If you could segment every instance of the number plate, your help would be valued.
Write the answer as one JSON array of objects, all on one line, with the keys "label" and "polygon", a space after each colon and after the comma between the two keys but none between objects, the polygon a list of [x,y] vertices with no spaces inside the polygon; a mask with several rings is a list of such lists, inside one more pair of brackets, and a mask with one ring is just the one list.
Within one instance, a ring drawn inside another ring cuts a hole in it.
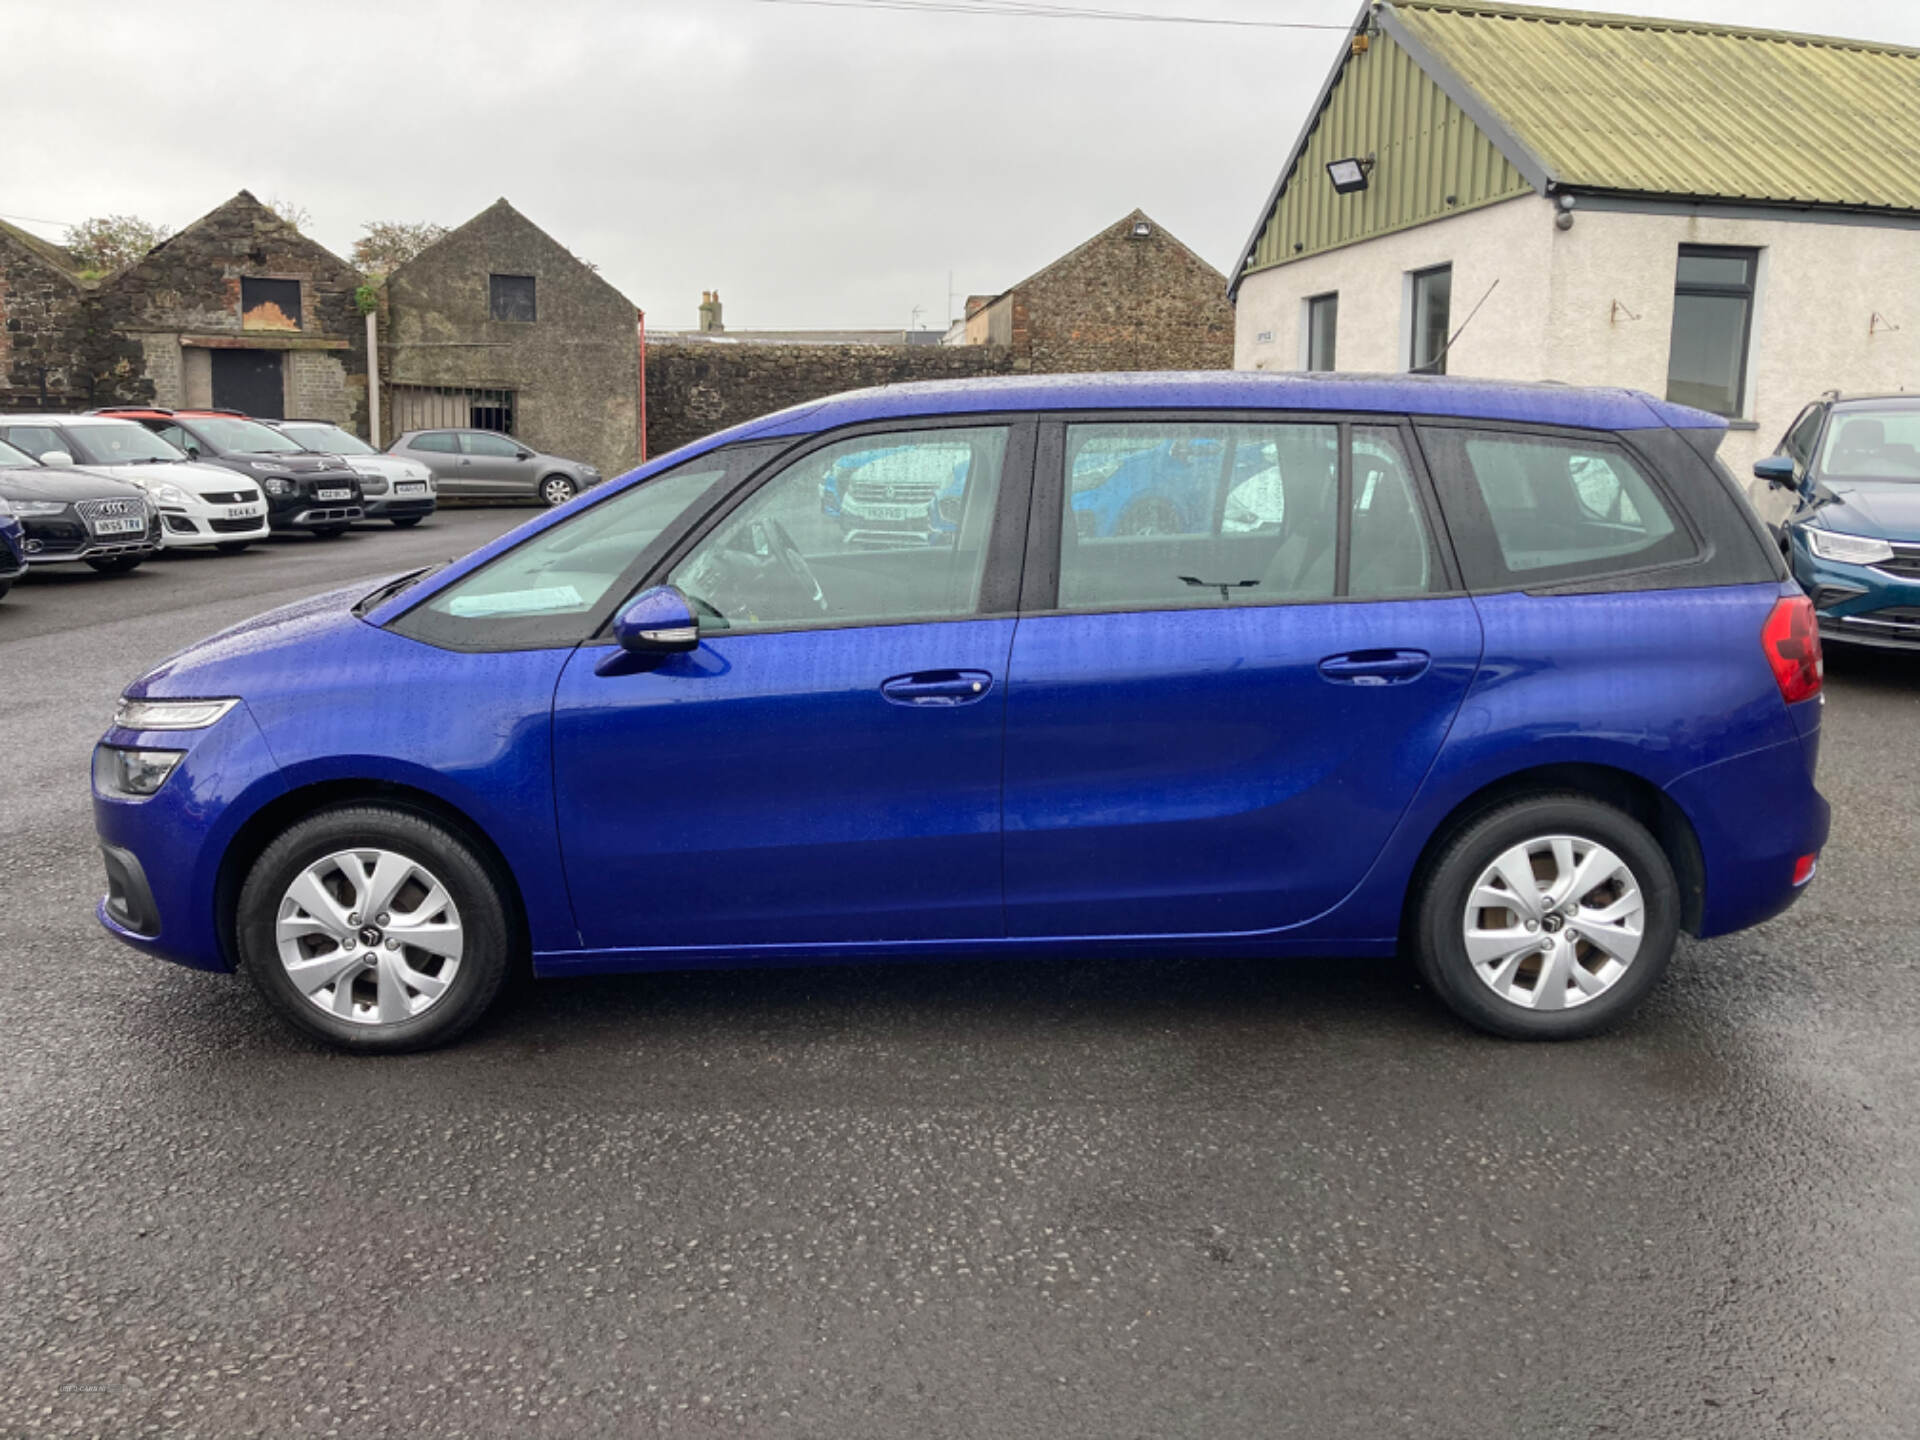
[{"label": "number plate", "polygon": [[337,501],[350,499],[352,492],[350,488],[341,487],[316,488],[315,494],[317,499],[325,501]]},{"label": "number plate", "polygon": [[258,512],[257,507],[249,506],[231,506],[226,509],[225,519],[243,519],[256,518]]},{"label": "number plate", "polygon": [[906,505],[897,505],[882,504],[863,506],[861,512],[864,518],[889,521],[907,520],[926,513],[924,507],[918,508]]},{"label": "number plate", "polygon": [[423,495],[427,492],[425,482],[403,482],[395,483],[395,493],[399,495]]},{"label": "number plate", "polygon": [[146,521],[140,517],[103,517],[92,522],[92,527],[95,534],[101,536],[140,533],[146,530]]}]

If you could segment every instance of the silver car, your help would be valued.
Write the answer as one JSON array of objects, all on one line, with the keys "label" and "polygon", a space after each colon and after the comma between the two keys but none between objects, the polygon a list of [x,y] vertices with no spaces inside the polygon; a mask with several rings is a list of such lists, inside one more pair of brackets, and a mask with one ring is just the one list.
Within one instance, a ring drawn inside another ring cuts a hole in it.
[{"label": "silver car", "polygon": [[404,432],[387,447],[391,455],[424,464],[432,473],[441,498],[535,498],[552,507],[602,482],[600,472],[589,464],[537,452],[502,433],[472,429],[436,429]]}]

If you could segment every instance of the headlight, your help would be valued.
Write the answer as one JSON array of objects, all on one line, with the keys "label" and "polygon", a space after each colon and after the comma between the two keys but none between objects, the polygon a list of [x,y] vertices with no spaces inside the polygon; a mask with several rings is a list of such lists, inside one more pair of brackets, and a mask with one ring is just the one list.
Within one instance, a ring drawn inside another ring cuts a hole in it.
[{"label": "headlight", "polygon": [[293,482],[287,478],[276,476],[271,476],[264,481],[264,487],[268,494],[279,496],[284,496],[294,492],[295,486]]},{"label": "headlight", "polygon": [[269,474],[284,471],[286,467],[281,462],[247,462],[249,468],[258,473]]},{"label": "headlight", "polygon": [[0,516],[7,516],[14,513],[10,502],[4,496],[0,496]]},{"label": "headlight", "polygon": [[175,750],[125,749],[101,745],[94,750],[93,781],[96,789],[104,793],[143,798],[154,795],[176,767],[185,752]]},{"label": "headlight", "polygon": [[117,704],[113,720],[115,727],[138,731],[195,730],[211,726],[239,703],[237,699],[153,700],[122,697]]},{"label": "headlight", "polygon": [[1890,543],[1885,540],[1830,531],[1809,526],[1802,531],[1812,552],[1820,558],[1849,564],[1870,565],[1892,560],[1895,553]]},{"label": "headlight", "polygon": [[15,513],[21,516],[47,516],[60,514],[68,508],[64,502],[24,500],[13,502]]},{"label": "headlight", "polygon": [[191,503],[190,497],[176,485],[164,482],[155,486],[150,493],[162,503],[184,507]]}]

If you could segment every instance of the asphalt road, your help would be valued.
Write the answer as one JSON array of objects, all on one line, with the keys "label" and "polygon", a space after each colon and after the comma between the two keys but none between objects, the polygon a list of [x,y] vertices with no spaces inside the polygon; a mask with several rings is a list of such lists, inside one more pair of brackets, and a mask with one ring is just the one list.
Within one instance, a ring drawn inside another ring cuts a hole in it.
[{"label": "asphalt road", "polygon": [[1835,662],[1822,775],[1837,821],[1818,883],[1797,909],[1758,932],[1686,948],[1636,1024],[1605,1040],[1550,1048],[1501,1044],[1461,1029],[1393,962],[1006,963],[675,975],[532,985],[456,1050],[377,1063],[339,1058],[276,1024],[243,982],[146,961],[97,931],[86,756],[122,684],[193,638],[286,599],[463,550],[521,516],[485,510],[444,515],[419,531],[272,544],[239,559],[167,559],[123,580],[32,578],[0,605],[0,720],[10,753],[0,784],[0,1435],[462,1435],[1527,1437],[1911,1436],[1920,1426],[1920,953],[1913,921],[1920,815],[1920,664]]}]

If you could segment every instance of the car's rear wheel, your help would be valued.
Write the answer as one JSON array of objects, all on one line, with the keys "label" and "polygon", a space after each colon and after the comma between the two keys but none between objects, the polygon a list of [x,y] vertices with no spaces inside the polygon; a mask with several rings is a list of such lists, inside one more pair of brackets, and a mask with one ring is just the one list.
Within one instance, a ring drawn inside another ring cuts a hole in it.
[{"label": "car's rear wheel", "polygon": [[242,887],[236,916],[241,968],[285,1020],[342,1048],[364,1053],[398,1053],[447,1043],[479,1019],[498,994],[508,968],[512,932],[497,882],[467,842],[433,820],[408,811],[366,805],[325,811],[293,825],[262,852]]},{"label": "car's rear wheel", "polygon": [[118,557],[91,559],[85,562],[97,572],[107,575],[121,575],[129,573],[140,566],[146,557],[142,556],[122,556]]},{"label": "car's rear wheel", "polygon": [[1672,867],[1659,844],[1643,825],[1619,810],[1578,794],[1551,794],[1511,802],[1480,816],[1453,838],[1428,873],[1415,911],[1415,951],[1423,976],[1457,1014],[1480,1028],[1515,1039],[1570,1039],[1597,1033],[1625,1017],[1657,982],[1670,962],[1679,932],[1680,898]]},{"label": "car's rear wheel", "polygon": [[567,477],[558,475],[551,475],[542,480],[539,489],[541,499],[550,507],[561,505],[572,499],[578,491],[573,481]]},{"label": "car's rear wheel", "polygon": [[13,581],[9,579],[7,580],[0,580],[0,599],[4,599],[10,591],[12,587]]},{"label": "car's rear wheel", "polygon": [[220,554],[231,555],[243,553],[250,547],[252,541],[237,541],[235,542],[221,542],[216,544],[215,548]]}]

